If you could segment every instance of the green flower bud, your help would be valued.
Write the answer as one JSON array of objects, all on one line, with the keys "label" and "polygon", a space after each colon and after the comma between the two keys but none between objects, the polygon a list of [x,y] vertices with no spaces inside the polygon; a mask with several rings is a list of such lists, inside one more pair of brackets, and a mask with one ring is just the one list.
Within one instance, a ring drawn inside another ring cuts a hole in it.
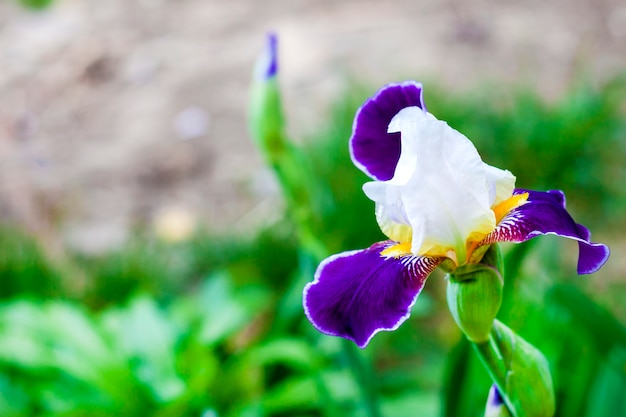
[{"label": "green flower bud", "polygon": [[251,134],[266,160],[275,173],[280,184],[290,214],[297,226],[302,246],[320,261],[327,256],[327,250],[319,240],[317,231],[321,221],[319,217],[329,200],[325,190],[321,188],[306,157],[288,138],[285,132],[285,123],[278,80],[278,40],[276,34],[268,34],[264,50],[257,61],[252,81],[249,114],[249,126]]},{"label": "green flower bud", "polygon": [[287,143],[284,133],[285,124],[277,76],[277,39],[275,34],[269,34],[266,41],[265,49],[257,61],[252,84],[249,120],[250,130],[260,149],[264,152],[267,159],[272,165],[276,165],[283,158]]},{"label": "green flower bud", "polygon": [[504,401],[515,417],[553,417],[555,410],[555,401],[552,381],[548,364],[544,356],[535,348],[496,319],[488,342],[474,345],[474,346],[495,383]]},{"label": "green flower bud", "polygon": [[492,245],[485,254],[481,262],[477,264],[468,264],[460,266],[453,272],[448,274],[447,299],[450,310],[457,324],[472,343],[485,343],[489,338],[493,323],[502,302],[503,280],[501,273],[502,263],[500,252],[497,245]]}]

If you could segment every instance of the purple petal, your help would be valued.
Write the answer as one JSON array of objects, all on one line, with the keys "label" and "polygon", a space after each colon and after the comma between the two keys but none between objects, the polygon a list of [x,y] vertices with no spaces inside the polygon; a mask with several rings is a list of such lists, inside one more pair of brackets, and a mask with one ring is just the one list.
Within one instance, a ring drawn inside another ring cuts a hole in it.
[{"label": "purple petal", "polygon": [[366,101],[356,114],[353,125],[353,130],[350,142],[350,153],[354,164],[366,174],[376,180],[388,180],[392,178],[400,155],[401,148],[400,133],[387,133],[388,126],[393,117],[405,107],[416,106],[426,110],[422,97],[422,84],[412,81],[389,84],[380,89],[375,95]]},{"label": "purple petal", "polygon": [[490,389],[487,401],[484,417],[499,417],[508,416],[512,415],[508,411],[501,395],[496,385],[494,383]]},{"label": "purple petal", "polygon": [[494,384],[493,384],[490,389],[488,396],[488,400],[487,403],[488,407],[490,406],[494,407],[498,407],[504,404],[504,402],[500,393],[496,385]]},{"label": "purple petal", "polygon": [[528,202],[514,209],[504,217],[493,232],[481,243],[486,244],[505,241],[514,242],[522,242],[539,235],[552,234],[576,240],[579,246],[579,254],[577,270],[579,274],[587,274],[597,272],[607,260],[610,252],[606,245],[590,242],[590,231],[574,221],[566,210],[565,203],[565,196],[561,191],[555,190],[544,192],[516,189],[514,194],[529,193]]},{"label": "purple petal", "polygon": [[410,311],[428,276],[442,260],[437,258],[415,257],[409,256],[400,258],[384,257],[379,253],[394,242],[387,241],[374,244],[368,249],[339,253],[324,260],[317,269],[314,280],[304,288],[303,303],[306,315],[314,326],[322,332],[330,335],[343,337],[353,341],[362,349],[376,333],[383,330],[394,330],[409,317]]},{"label": "purple petal", "polygon": [[255,76],[258,80],[263,81],[268,80],[276,75],[278,70],[277,54],[278,44],[278,39],[275,33],[271,32],[267,34],[264,50],[257,61],[255,71]]}]

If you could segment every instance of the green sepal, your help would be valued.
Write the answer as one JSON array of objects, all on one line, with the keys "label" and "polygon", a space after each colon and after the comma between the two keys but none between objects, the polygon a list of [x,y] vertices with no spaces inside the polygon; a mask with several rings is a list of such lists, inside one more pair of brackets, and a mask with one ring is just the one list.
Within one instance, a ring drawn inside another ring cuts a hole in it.
[{"label": "green sepal", "polygon": [[501,254],[497,245],[492,245],[487,251],[479,264],[468,264],[458,267],[455,271],[448,274],[447,297],[449,308],[454,319],[463,332],[470,341],[476,343],[483,343],[488,341],[494,320],[502,303],[503,285],[503,279],[501,274],[502,266]]}]

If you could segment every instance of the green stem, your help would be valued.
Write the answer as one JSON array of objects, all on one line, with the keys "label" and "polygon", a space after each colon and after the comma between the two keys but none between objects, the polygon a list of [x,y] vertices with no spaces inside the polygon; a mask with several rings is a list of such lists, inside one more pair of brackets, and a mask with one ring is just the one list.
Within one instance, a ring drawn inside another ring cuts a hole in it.
[{"label": "green stem", "polygon": [[360,381],[359,385],[361,399],[360,403],[367,416],[372,417],[381,417],[378,401],[378,396],[377,387],[373,382],[375,379],[372,374],[371,367],[367,366],[367,362],[363,358],[361,353],[353,343],[345,339],[342,339],[342,347],[350,365],[350,367],[357,380]]},{"label": "green stem", "polygon": [[501,305],[504,280],[501,275],[503,268],[502,259],[496,245],[492,245],[487,251],[479,264],[462,265],[449,273],[447,296],[449,308],[456,322],[473,346],[498,389],[505,404],[513,417],[552,417],[555,408],[552,381],[547,361],[539,351],[505,325],[495,319]]},{"label": "green stem", "polygon": [[510,402],[505,390],[506,386],[507,368],[504,362],[503,356],[493,335],[493,327],[490,335],[488,341],[480,344],[471,343],[492,380],[497,387],[502,397],[507,408],[513,417],[517,417],[512,405]]},{"label": "green stem", "polygon": [[321,371],[315,374],[314,380],[321,398],[321,404],[323,416],[328,417],[333,417],[337,416],[340,411],[332,397],[331,393],[329,389],[322,376]]}]

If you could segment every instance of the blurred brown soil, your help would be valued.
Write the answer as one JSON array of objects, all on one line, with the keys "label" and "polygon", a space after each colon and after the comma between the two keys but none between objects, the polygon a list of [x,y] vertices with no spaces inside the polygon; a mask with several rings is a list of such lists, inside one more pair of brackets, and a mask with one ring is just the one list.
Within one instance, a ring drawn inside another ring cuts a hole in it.
[{"label": "blurred brown soil", "polygon": [[41,13],[26,12],[13,1],[0,2],[0,214],[4,221],[16,222],[53,240],[93,253],[124,243],[135,227],[166,219],[174,228],[199,221],[216,230],[245,231],[273,218],[281,208],[272,178],[246,133],[246,115],[249,81],[254,61],[269,29],[280,36],[280,69],[291,133],[298,138],[312,132],[324,121],[329,104],[338,98],[350,77],[374,86],[407,78],[431,79],[448,88],[466,89],[481,83],[527,85],[548,97],[558,97],[581,71],[598,84],[626,67],[626,7],[618,0],[488,1],[379,1],[177,0],[58,0],[53,8]]}]

